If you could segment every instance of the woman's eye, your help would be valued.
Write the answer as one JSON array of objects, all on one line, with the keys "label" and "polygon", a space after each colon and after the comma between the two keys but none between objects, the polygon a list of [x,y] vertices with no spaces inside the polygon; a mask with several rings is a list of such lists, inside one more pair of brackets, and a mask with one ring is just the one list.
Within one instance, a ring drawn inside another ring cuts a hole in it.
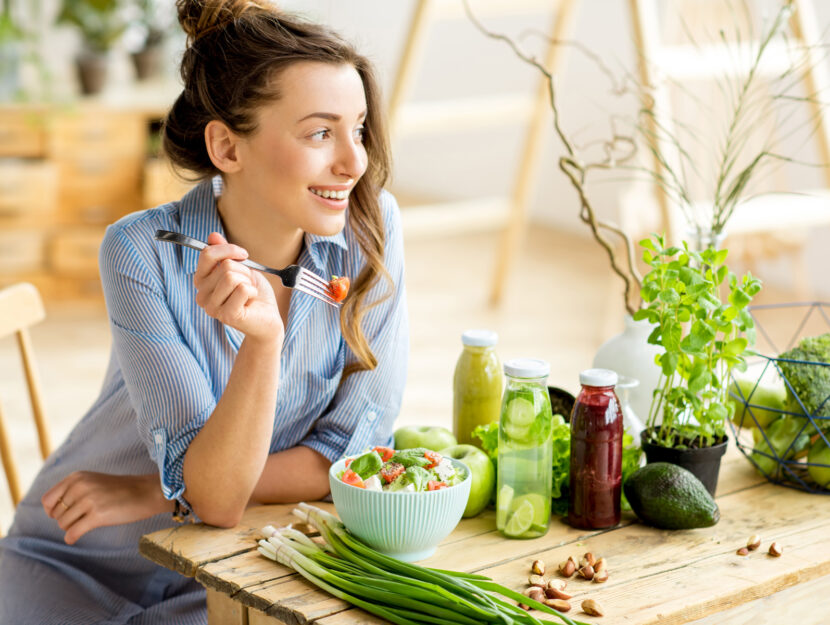
[{"label": "woman's eye", "polygon": [[310,135],[311,140],[320,141],[327,139],[331,132],[327,129],[323,129]]},{"label": "woman's eye", "polygon": [[363,126],[359,126],[361,127],[356,128],[354,132],[355,139],[359,141],[362,141],[364,137],[365,133],[365,127]]}]

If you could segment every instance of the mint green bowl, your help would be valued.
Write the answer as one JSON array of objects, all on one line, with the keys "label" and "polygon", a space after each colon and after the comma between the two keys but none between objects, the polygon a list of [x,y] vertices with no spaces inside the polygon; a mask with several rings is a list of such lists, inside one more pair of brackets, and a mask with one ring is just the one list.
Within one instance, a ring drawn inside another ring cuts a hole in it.
[{"label": "mint green bowl", "polygon": [[415,561],[424,559],[432,555],[441,541],[452,532],[461,518],[469,496],[471,484],[471,472],[465,464],[453,458],[447,458],[465,477],[461,483],[448,488],[425,492],[382,492],[363,489],[345,483],[337,478],[337,474],[344,470],[345,458],[332,464],[329,473],[330,488],[337,514],[348,530],[376,550],[404,561]]}]

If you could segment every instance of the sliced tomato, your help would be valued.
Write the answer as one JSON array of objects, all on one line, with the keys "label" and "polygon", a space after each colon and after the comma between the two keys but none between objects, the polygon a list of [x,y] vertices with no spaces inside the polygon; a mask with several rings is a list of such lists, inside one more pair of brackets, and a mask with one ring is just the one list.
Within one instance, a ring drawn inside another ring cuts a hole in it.
[{"label": "sliced tomato", "polygon": [[391,448],[379,446],[375,446],[373,450],[379,454],[383,462],[386,462],[392,458],[395,454],[395,450]]},{"label": "sliced tomato", "polygon": [[365,485],[361,477],[356,473],[350,469],[347,469],[344,473],[342,479],[343,482],[360,488],[365,488]]},{"label": "sliced tomato", "polygon": [[424,468],[431,469],[436,467],[443,459],[441,455],[436,452],[432,451],[425,451],[423,456],[432,462],[428,465]]},{"label": "sliced tomato", "polygon": [[399,463],[387,463],[380,469],[380,474],[386,483],[390,483],[405,471],[405,467]]},{"label": "sliced tomato", "polygon": [[430,491],[439,490],[444,488],[448,488],[448,485],[442,481],[430,480],[427,484],[427,490]]},{"label": "sliced tomato", "polygon": [[354,459],[355,458],[347,458],[345,461],[345,466],[347,469]]},{"label": "sliced tomato", "polygon": [[330,296],[337,302],[342,302],[346,297],[348,293],[350,285],[350,278],[343,276],[333,276],[328,285]]}]

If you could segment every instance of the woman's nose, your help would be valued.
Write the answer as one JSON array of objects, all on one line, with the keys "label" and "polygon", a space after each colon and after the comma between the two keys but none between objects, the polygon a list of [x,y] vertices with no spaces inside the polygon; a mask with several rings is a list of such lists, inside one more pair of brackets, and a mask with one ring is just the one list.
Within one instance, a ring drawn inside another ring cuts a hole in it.
[{"label": "woman's nose", "polygon": [[354,179],[360,178],[366,170],[367,164],[367,157],[365,149],[362,143],[351,140],[339,142],[337,147],[336,160],[334,166],[334,173],[338,175],[344,175]]}]

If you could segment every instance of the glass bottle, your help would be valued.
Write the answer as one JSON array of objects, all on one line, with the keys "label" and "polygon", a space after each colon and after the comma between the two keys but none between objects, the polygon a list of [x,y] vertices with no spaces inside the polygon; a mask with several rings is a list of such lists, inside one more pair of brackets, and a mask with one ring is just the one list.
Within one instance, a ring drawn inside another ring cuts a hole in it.
[{"label": "glass bottle", "polygon": [[568,522],[575,527],[585,529],[596,529],[617,526],[620,521],[623,418],[619,401],[614,392],[618,377],[614,371],[603,369],[591,369],[581,372],[579,377],[582,388],[575,402],[571,418],[571,442]]},{"label": "glass bottle", "polygon": [[545,382],[550,370],[549,364],[543,360],[529,359],[516,359],[505,362],[506,383],[499,424],[497,488],[497,529],[508,538],[534,538],[544,535],[549,529],[551,498],[552,464],[552,418],[550,401]]},{"label": "glass bottle", "polygon": [[495,350],[498,339],[497,333],[487,330],[467,330],[462,335],[463,349],[456,364],[453,383],[454,394],[453,415],[453,432],[459,444],[473,444],[480,447],[481,442],[470,435],[477,426],[499,421],[503,385],[501,364]]}]

